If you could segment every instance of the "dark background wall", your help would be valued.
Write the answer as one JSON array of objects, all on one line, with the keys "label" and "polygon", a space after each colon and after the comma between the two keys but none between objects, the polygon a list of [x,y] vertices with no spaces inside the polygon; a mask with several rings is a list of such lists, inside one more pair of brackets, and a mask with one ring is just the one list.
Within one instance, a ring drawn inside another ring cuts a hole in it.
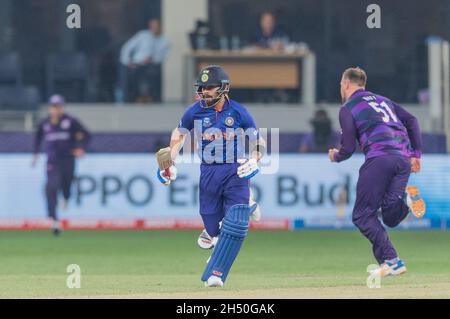
[{"label": "dark background wall", "polygon": [[[338,84],[342,70],[349,66],[360,66],[366,69],[369,75],[369,85],[375,91],[379,91],[400,101],[416,102],[418,89],[427,87],[427,58],[425,40],[429,35],[437,35],[450,40],[450,0],[432,0],[428,1],[418,0],[399,1],[385,0],[280,0],[276,1],[264,0],[210,0],[210,21],[213,32],[217,34],[238,35],[245,41],[249,42],[257,29],[259,14],[266,10],[274,12],[281,27],[288,32],[292,40],[306,42],[318,55],[318,99],[325,101],[337,101],[339,94]],[[381,6],[382,29],[367,29],[366,22],[368,15],[366,8],[372,2]]]},{"label": "dark background wall", "polygon": [[[306,42],[317,55],[317,89],[318,101],[338,102],[339,98],[339,81],[342,70],[349,66],[361,66],[367,70],[369,77],[368,87],[402,102],[417,102],[417,94],[419,90],[427,87],[427,53],[425,41],[428,36],[435,35],[450,39],[450,0],[413,0],[403,1],[381,0],[232,0],[209,0],[209,21],[214,35],[239,35],[243,44],[250,42],[257,28],[259,14],[266,9],[275,12],[279,23],[288,33],[292,40]],[[1,0],[0,50],[14,50],[19,52],[24,66],[24,80],[26,84],[37,86],[41,92],[45,92],[45,59],[49,53],[64,50],[85,52],[89,58],[91,73],[90,101],[113,102],[118,56],[122,44],[138,30],[146,27],[148,17],[161,17],[161,0]],[[83,28],[75,31],[65,28],[66,13],[64,8],[71,3],[80,3],[83,14],[82,18]],[[368,29],[366,25],[366,6],[371,3],[380,4],[382,11],[382,29]]]}]

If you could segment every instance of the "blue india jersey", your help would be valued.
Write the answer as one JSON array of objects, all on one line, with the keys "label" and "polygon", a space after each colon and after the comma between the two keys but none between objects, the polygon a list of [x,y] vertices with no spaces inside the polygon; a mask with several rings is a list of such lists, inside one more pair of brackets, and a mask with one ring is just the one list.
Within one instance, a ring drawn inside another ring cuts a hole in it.
[{"label": "blue india jersey", "polygon": [[207,164],[218,163],[236,163],[237,159],[245,156],[245,143],[246,139],[252,141],[258,140],[259,134],[254,119],[243,105],[231,99],[226,99],[222,109],[217,109],[213,107],[207,108],[202,108],[200,102],[196,102],[187,108],[179,124],[178,128],[185,129],[189,131],[194,130],[194,138],[199,147],[199,155],[203,163]]}]

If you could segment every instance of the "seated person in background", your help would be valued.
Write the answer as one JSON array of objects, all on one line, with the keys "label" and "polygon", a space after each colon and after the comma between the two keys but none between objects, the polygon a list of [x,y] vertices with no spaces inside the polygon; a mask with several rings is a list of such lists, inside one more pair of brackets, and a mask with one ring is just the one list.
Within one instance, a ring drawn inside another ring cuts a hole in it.
[{"label": "seated person in background", "polygon": [[119,101],[144,103],[152,101],[157,102],[161,102],[161,65],[166,59],[170,50],[170,45],[169,41],[162,33],[160,21],[156,19],[151,19],[148,23],[148,29],[140,31],[125,43],[121,49],[120,60],[120,84],[122,96],[122,101]]},{"label": "seated person in background", "polygon": [[313,128],[312,132],[304,136],[300,148],[300,152],[304,153],[309,152],[327,152],[327,150],[334,147],[339,144],[339,134],[332,129],[332,124],[325,110],[317,110],[313,118],[310,122]]},{"label": "seated person in background", "polygon": [[283,50],[289,41],[289,37],[276,25],[276,20],[274,14],[270,12],[263,12],[260,18],[260,27],[256,35],[255,44],[258,48],[266,49]]},{"label": "seated person in background", "polygon": [[[260,17],[260,21],[259,28],[253,41],[253,43],[258,49],[265,50],[271,50],[280,52],[284,51],[289,42],[289,38],[285,32],[276,24],[276,19],[273,13],[269,12],[263,12]],[[293,98],[286,89],[257,89],[253,91],[255,97],[254,98],[255,102],[262,103],[286,103]]]}]

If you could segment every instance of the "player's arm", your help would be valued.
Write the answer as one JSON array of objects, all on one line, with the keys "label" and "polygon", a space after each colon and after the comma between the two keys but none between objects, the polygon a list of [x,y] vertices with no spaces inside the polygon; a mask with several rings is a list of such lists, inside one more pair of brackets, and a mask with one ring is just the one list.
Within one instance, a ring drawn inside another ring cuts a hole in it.
[{"label": "player's arm", "polygon": [[175,160],[177,157],[184,144],[184,142],[188,133],[179,128],[176,128],[172,131],[170,143],[169,147],[164,148],[159,150],[156,155],[157,160],[158,164],[157,177],[161,183],[167,186],[176,179],[177,175],[177,169],[175,166]]},{"label": "player's arm", "polygon": [[33,168],[36,164],[39,158],[39,153],[42,142],[44,130],[43,132],[43,122],[41,122],[38,127],[35,134],[33,148],[33,153],[32,166]]},{"label": "player's arm", "polygon": [[249,138],[250,146],[250,150],[249,159],[241,158],[237,160],[240,165],[237,170],[237,175],[241,178],[249,179],[258,174],[259,172],[259,168],[258,163],[263,156],[266,152],[266,142],[261,136],[257,128],[253,117],[249,114],[247,110],[243,110],[241,114],[241,127],[246,130],[246,134]]},{"label": "player's arm", "polygon": [[412,150],[411,165],[411,171],[416,173],[420,171],[421,164],[420,160],[422,153],[422,140],[420,128],[418,119],[399,105],[393,102],[395,112],[397,116],[406,127],[413,151]]},{"label": "player's arm", "polygon": [[72,134],[74,134],[75,142],[75,148],[73,151],[74,156],[77,158],[84,156],[87,146],[89,143],[91,139],[91,135],[90,133],[82,123],[75,119],[73,121],[73,129]]},{"label": "player's arm", "polygon": [[250,158],[252,158],[256,160],[257,162],[261,160],[261,158],[265,155],[266,151],[266,142],[260,135],[257,140],[253,143],[252,150],[250,154]]},{"label": "player's arm", "polygon": [[178,156],[184,144],[186,137],[188,133],[181,129],[177,127],[172,131],[170,143],[171,156],[174,161]]},{"label": "player's arm", "polygon": [[184,144],[187,135],[193,128],[194,124],[193,117],[189,109],[183,116],[177,128],[172,131],[171,136],[169,147],[164,148],[159,150],[156,155],[157,160],[158,164],[157,176],[159,181],[166,186],[170,185],[171,181],[175,180],[177,176],[177,170],[174,164],[177,157]]},{"label": "player's arm", "polygon": [[339,150],[334,148],[329,150],[329,157],[332,162],[340,162],[345,160],[351,157],[354,152],[356,148],[357,130],[352,116],[350,111],[346,107],[342,107],[339,113],[339,120],[342,131],[341,138],[341,145]]}]

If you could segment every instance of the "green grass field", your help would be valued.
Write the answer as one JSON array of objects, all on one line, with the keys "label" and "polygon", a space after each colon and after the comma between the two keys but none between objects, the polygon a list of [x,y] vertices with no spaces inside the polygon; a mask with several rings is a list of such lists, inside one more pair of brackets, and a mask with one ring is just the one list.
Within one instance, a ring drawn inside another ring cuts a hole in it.
[{"label": "green grass field", "polygon": [[[374,262],[368,241],[355,231],[306,231],[292,232],[254,231],[250,233],[234,265],[224,288],[205,288],[199,280],[210,252],[199,249],[196,244],[198,232],[188,231],[69,231],[56,238],[46,231],[30,232],[0,232],[0,298],[450,298],[450,232],[426,231],[419,232],[391,231],[391,237],[400,255],[407,263],[408,272],[400,277],[382,279],[381,289],[369,289],[366,284],[368,265]],[[66,267],[70,264],[78,264],[81,268],[81,289],[69,289],[66,285]]]}]

